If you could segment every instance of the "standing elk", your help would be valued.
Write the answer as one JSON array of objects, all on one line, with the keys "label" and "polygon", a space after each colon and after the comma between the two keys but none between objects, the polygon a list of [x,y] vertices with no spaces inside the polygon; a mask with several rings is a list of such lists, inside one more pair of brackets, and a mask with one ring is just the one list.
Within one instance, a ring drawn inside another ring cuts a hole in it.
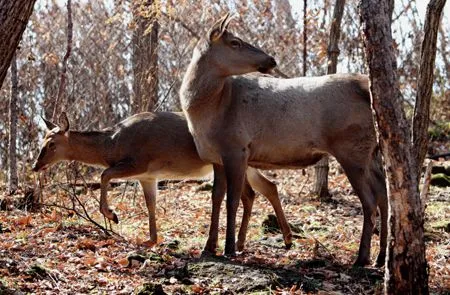
[{"label": "standing elk", "polygon": [[[119,178],[124,179],[135,179],[139,181],[143,189],[145,199],[149,214],[149,221],[150,243],[156,243],[157,237],[155,210],[158,180],[179,179],[196,179],[203,178],[212,172],[213,166],[201,160],[198,155],[191,135],[188,130],[186,119],[182,113],[161,112],[155,113],[146,112],[134,115],[117,124],[112,128],[101,131],[75,131],[69,129],[69,122],[65,112],[61,116],[62,126],[58,126],[50,121],[44,119],[47,129],[38,158],[33,166],[33,170],[37,172],[63,160],[73,160],[82,162],[89,165],[96,165],[106,167],[101,176],[101,187],[100,210],[105,217],[118,224],[118,216],[109,208],[107,200],[107,189],[110,180]],[[245,189],[242,196],[242,201],[244,206],[243,217],[239,234],[238,249],[242,250],[244,246],[247,228],[255,196],[253,189],[265,195],[273,207],[282,231],[286,247],[290,247],[292,243],[292,234],[281,205],[276,186],[255,169],[249,168],[246,172]],[[208,239],[205,249],[211,249],[211,245],[216,245],[218,235],[220,203],[213,206],[212,219],[209,236],[216,239]],[[226,189],[226,182],[220,178],[221,173],[214,173],[213,201],[223,201]]]},{"label": "standing elk", "polygon": [[188,125],[201,159],[221,166],[227,182],[227,221],[225,255],[235,255],[235,238],[236,214],[248,166],[260,169],[302,168],[314,164],[326,154],[334,156],[343,168],[362,204],[364,219],[362,234],[356,265],[366,265],[370,263],[370,246],[375,223],[377,205],[380,210],[381,221],[380,250],[376,265],[383,265],[385,260],[387,237],[387,197],[385,181],[378,149],[370,105],[370,96],[367,77],[362,75],[339,74],[316,77],[305,77],[290,79],[282,79],[243,74],[259,71],[265,74],[277,65],[274,58],[237,37],[227,30],[231,17],[227,15],[212,26],[206,37],[198,42],[183,80],[180,91],[181,105],[188,121]]}]

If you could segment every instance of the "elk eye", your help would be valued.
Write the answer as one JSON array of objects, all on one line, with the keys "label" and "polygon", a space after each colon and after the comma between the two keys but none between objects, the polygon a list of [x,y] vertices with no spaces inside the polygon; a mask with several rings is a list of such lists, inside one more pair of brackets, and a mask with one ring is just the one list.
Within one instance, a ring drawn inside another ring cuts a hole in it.
[{"label": "elk eye", "polygon": [[237,40],[232,40],[231,39],[230,44],[233,48],[240,48],[241,46],[241,42]]},{"label": "elk eye", "polygon": [[54,142],[50,142],[49,144],[49,148],[52,149],[56,148],[55,147],[55,143]]}]

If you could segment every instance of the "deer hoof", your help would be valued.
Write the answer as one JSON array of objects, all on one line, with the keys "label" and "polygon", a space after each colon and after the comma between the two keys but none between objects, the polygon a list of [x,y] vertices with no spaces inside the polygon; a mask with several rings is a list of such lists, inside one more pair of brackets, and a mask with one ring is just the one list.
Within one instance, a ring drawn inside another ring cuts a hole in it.
[{"label": "deer hoof", "polygon": [[112,219],[113,222],[117,224],[119,223],[119,220],[116,213],[112,212],[111,212],[113,216]]},{"label": "deer hoof", "polygon": [[285,245],[285,249],[288,250],[292,248],[293,244],[293,242],[286,242]]}]

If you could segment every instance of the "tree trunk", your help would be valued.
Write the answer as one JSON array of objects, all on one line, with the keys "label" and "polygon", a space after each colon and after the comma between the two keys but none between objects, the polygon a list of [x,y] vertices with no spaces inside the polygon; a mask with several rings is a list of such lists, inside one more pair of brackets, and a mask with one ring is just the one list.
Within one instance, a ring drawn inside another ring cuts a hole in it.
[{"label": "tree trunk", "polygon": [[303,15],[303,76],[306,76],[307,68],[307,0],[304,0]]},{"label": "tree trunk", "polygon": [[[329,41],[328,48],[328,66],[327,73],[332,74],[336,73],[337,69],[337,61],[339,53],[339,49],[338,44],[340,36],[340,30],[341,22],[344,10],[345,0],[336,0],[335,5],[333,16],[333,19],[331,24]],[[318,195],[321,201],[331,201],[331,196],[328,189],[328,173],[329,169],[328,160],[328,156],[324,156],[315,166],[315,173],[316,179],[314,189],[314,193]]]},{"label": "tree trunk", "polygon": [[33,7],[36,0],[17,0],[13,1],[9,0],[0,0],[0,55],[0,89],[2,85],[14,54],[17,48],[27,24],[30,16],[33,10]]},{"label": "tree trunk", "polygon": [[8,167],[8,190],[10,194],[14,193],[17,189],[18,185],[17,162],[16,153],[17,127],[18,116],[17,113],[18,84],[17,64],[16,59],[16,55],[13,55],[13,58],[11,62],[11,93],[9,107],[9,141],[8,160],[9,158]]},{"label": "tree trunk", "polygon": [[414,156],[410,139],[410,128],[402,108],[402,99],[396,74],[396,67],[391,30],[391,18],[394,5],[393,0],[362,0],[360,8],[365,38],[365,47],[370,76],[370,88],[372,100],[372,105],[380,147],[383,155],[387,179],[389,204],[390,208],[388,253],[385,276],[385,291],[389,294],[428,294],[428,277],[424,238],[423,215],[418,186],[418,173],[420,173],[418,162]]},{"label": "tree trunk", "polygon": [[[418,89],[416,97],[416,101],[414,110],[413,125],[413,156],[416,161],[420,172],[427,150],[428,144],[428,131],[430,107],[434,77],[437,36],[443,8],[447,0],[433,0],[428,4],[424,29],[424,36],[421,48],[421,56],[418,81]],[[417,173],[417,181],[419,183],[420,173]]]},{"label": "tree trunk", "polygon": [[440,45],[441,43],[440,53],[441,53],[444,65],[444,67],[446,75],[447,82],[450,83],[450,63],[446,50],[448,45],[447,40],[447,34],[445,31],[444,26],[445,25],[441,24],[439,30],[441,36],[441,40]]},{"label": "tree trunk", "polygon": [[155,7],[153,7],[153,0],[146,1],[145,6],[136,8],[135,13],[136,22],[137,26],[133,36],[133,61],[134,81],[133,83],[134,97],[131,108],[133,113],[144,111],[152,111],[158,101],[158,40],[159,24],[157,20]]},{"label": "tree trunk", "polygon": [[72,13],[71,0],[67,0],[67,39],[66,52],[63,58],[61,73],[60,78],[60,82],[56,99],[53,108],[52,117],[52,121],[55,121],[56,117],[65,108],[63,107],[66,103],[66,100],[64,99],[66,94],[67,67],[67,62],[70,57],[72,49],[73,30]]}]

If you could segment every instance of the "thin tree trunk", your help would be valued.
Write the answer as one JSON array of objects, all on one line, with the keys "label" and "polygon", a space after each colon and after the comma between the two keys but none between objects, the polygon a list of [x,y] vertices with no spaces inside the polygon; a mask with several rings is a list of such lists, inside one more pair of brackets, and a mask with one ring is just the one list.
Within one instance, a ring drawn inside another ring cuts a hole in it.
[{"label": "thin tree trunk", "polygon": [[55,121],[57,114],[59,114],[63,108],[62,106],[66,103],[64,99],[66,94],[67,66],[67,62],[70,57],[72,49],[73,29],[72,15],[71,0],[67,0],[67,39],[66,52],[63,59],[62,68],[60,78],[60,82],[57,96],[54,104],[52,116],[52,121]]},{"label": "thin tree trunk", "polygon": [[424,238],[423,217],[417,179],[418,167],[417,162],[413,155],[410,137],[410,128],[402,108],[402,99],[396,74],[396,67],[391,29],[391,20],[394,4],[393,0],[362,0],[360,8],[365,38],[365,47],[370,76],[370,88],[374,115],[380,147],[383,155],[387,179],[389,203],[390,208],[388,253],[385,276],[385,291],[389,294],[428,294],[428,277]]},{"label": "thin tree trunk", "polygon": [[[421,48],[421,56],[418,81],[418,89],[416,97],[416,101],[414,110],[413,125],[413,156],[417,163],[418,168],[420,172],[427,151],[428,143],[428,130],[431,98],[434,78],[435,60],[437,45],[437,36],[443,8],[447,0],[431,0],[428,4],[424,29],[424,36]],[[419,183],[420,173],[417,174],[417,181]]]},{"label": "thin tree trunk", "polygon": [[[328,48],[328,66],[327,73],[332,74],[336,73],[337,69],[337,61],[339,53],[339,49],[338,45],[340,36],[340,30],[343,13],[344,10],[345,0],[336,0],[334,9],[332,22],[331,24],[329,41]],[[331,196],[328,189],[328,170],[329,172],[328,156],[324,156],[315,166],[315,175],[316,177],[314,189],[314,193],[318,195],[321,201],[331,201]]]},{"label": "thin tree trunk", "polygon": [[32,12],[34,4],[36,0],[17,0],[13,1],[9,0],[0,0],[0,78],[0,89],[2,85],[14,54],[17,48]]},{"label": "thin tree trunk", "polygon": [[17,127],[18,116],[17,114],[18,84],[17,63],[16,59],[16,55],[14,55],[11,64],[11,93],[9,107],[9,141],[8,160],[9,158],[8,167],[8,190],[10,194],[14,193],[17,189],[18,185],[17,162],[16,153]]},{"label": "thin tree trunk", "polygon": [[308,26],[307,19],[307,0],[304,0],[303,19],[303,76],[306,76],[307,68],[307,24]]},{"label": "thin tree trunk", "polygon": [[447,39],[447,35],[444,28],[443,24],[441,23],[439,30],[441,37],[441,44],[440,53],[441,53],[444,64],[447,81],[449,84],[450,82],[450,63],[449,58],[446,51],[448,47]]},{"label": "thin tree trunk", "polygon": [[153,7],[153,1],[149,0],[142,6],[135,8],[135,16],[137,25],[133,37],[133,61],[134,81],[133,83],[134,97],[131,108],[133,113],[144,111],[152,111],[158,101],[158,42],[159,24],[157,20],[155,7]]}]

